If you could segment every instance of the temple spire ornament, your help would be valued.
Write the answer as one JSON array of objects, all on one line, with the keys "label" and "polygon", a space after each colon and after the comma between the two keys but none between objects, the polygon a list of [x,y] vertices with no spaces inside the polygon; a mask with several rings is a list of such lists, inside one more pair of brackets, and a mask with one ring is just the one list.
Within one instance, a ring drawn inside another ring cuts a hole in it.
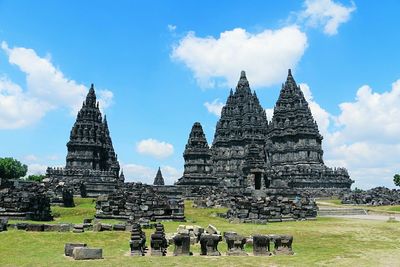
[{"label": "temple spire ornament", "polygon": [[164,179],[162,175],[160,167],[159,167],[156,175],[154,179],[153,185],[156,185],[161,186],[165,185]]}]

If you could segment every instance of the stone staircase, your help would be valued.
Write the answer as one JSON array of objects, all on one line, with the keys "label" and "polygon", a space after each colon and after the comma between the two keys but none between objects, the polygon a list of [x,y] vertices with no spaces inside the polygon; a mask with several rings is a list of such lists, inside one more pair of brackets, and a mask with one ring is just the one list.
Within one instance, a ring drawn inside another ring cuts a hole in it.
[{"label": "stone staircase", "polygon": [[318,216],[337,216],[356,215],[368,215],[367,211],[365,209],[359,208],[340,208],[324,207],[320,207],[318,212]]}]

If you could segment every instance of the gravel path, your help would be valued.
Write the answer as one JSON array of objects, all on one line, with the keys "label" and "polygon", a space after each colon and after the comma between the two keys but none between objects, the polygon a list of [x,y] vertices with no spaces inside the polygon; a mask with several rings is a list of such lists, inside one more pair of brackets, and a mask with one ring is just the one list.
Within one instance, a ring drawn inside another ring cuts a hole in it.
[{"label": "gravel path", "polygon": [[400,221],[400,216],[399,214],[393,215],[378,215],[372,214],[370,215],[334,215],[322,216],[325,217],[331,217],[340,218],[357,219],[374,220],[385,221],[389,220],[390,217],[396,217],[394,218],[398,221]]}]

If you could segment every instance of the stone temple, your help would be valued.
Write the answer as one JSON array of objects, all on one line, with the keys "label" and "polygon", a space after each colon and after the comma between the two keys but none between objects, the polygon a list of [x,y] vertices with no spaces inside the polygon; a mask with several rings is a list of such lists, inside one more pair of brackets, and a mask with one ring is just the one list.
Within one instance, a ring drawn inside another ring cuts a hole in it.
[{"label": "stone temple", "polygon": [[[242,72],[234,94],[232,89],[226,103],[222,110],[220,119],[217,124],[213,143],[211,149],[214,174],[220,181],[229,186],[241,187],[245,186],[243,169],[245,166],[247,153],[251,144],[254,144],[259,147],[264,147],[265,140],[268,127],[268,123],[265,111],[260,104],[257,96],[255,92],[252,93],[244,71]],[[263,159],[263,151],[259,150],[259,157]]]},{"label": "stone temple", "polygon": [[106,118],[105,116],[103,120],[96,97],[93,83],[90,89],[80,111],[78,112],[76,121],[71,130],[70,135],[70,139],[66,146],[68,150],[65,168],[47,168],[46,177],[54,184],[62,182],[70,187],[74,189],[74,194],[80,194],[84,196],[94,196],[115,191],[119,184],[123,183],[124,176],[119,177],[120,166],[115,152],[113,146]]},{"label": "stone temple", "polygon": [[183,156],[185,161],[183,177],[178,180],[177,185],[218,185],[218,182],[215,176],[213,176],[213,171],[211,157],[211,152],[201,125],[198,121],[193,126],[189,136],[189,139],[184,151]]},{"label": "stone temple", "polygon": [[[214,138],[211,149],[211,165],[206,165],[208,177],[216,177],[219,185],[231,188],[244,188],[267,191],[273,189],[283,189],[279,192],[298,190],[314,193],[322,191],[335,194],[349,190],[352,182],[345,168],[329,168],[323,163],[322,137],[304,95],[289,70],[286,82],[282,86],[272,119],[269,124],[264,108],[259,103],[256,93],[251,91],[245,72],[242,71],[235,92],[231,91],[226,103],[222,110],[220,119],[217,123]],[[184,176],[178,181],[176,185],[210,185],[205,181],[193,177],[206,175],[204,170],[195,165],[199,162],[203,164],[210,159],[206,139],[202,140],[203,149],[191,154],[194,127],[201,128],[200,124],[196,123],[192,130],[184,153],[185,165]],[[200,134],[204,136],[202,129]]]}]

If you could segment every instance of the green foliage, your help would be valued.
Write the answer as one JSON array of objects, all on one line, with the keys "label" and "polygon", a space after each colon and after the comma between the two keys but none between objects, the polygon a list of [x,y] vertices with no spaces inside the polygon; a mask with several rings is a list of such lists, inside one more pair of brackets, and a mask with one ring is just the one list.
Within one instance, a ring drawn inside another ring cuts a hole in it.
[{"label": "green foliage", "polygon": [[29,175],[26,179],[26,180],[33,181],[41,182],[45,177],[45,175]]},{"label": "green foliage", "polygon": [[400,186],[400,175],[399,174],[395,174],[394,177],[394,183],[396,186]]},{"label": "green foliage", "polygon": [[5,158],[0,158],[0,177],[6,179],[16,179],[22,177],[26,175],[28,169],[27,165],[23,164],[19,161],[13,158],[7,157]]}]

